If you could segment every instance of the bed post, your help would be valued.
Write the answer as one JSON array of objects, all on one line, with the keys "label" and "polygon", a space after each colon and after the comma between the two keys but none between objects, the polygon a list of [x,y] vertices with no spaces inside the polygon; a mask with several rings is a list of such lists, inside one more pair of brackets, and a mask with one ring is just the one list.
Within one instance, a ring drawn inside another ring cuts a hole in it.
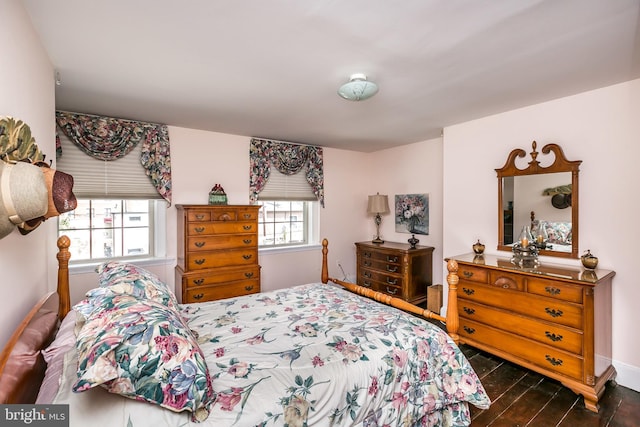
[{"label": "bed post", "polygon": [[448,290],[446,324],[447,331],[457,345],[459,342],[459,337],[458,333],[459,323],[457,297],[457,288],[459,280],[458,273],[458,264],[454,259],[449,259],[447,263],[447,268],[449,272],[447,276]]},{"label": "bed post", "polygon": [[58,318],[62,320],[70,310],[69,272],[68,267],[70,256],[69,248],[70,244],[70,239],[65,235],[58,237],[57,244],[59,250],[57,254],[58,266],[58,275],[57,292],[59,296]]},{"label": "bed post", "polygon": [[327,284],[329,279],[328,278],[328,263],[327,259],[328,247],[328,241],[325,237],[322,241],[322,262],[321,279],[322,283]]}]

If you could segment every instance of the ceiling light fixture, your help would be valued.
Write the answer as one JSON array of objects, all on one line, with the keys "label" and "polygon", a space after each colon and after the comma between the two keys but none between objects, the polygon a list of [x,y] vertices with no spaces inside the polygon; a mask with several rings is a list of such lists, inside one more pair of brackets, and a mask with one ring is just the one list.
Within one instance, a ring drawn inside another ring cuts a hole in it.
[{"label": "ceiling light fixture", "polygon": [[350,75],[350,80],[339,88],[338,93],[342,98],[353,101],[359,101],[368,99],[378,92],[378,87],[376,83],[367,80],[367,75],[360,73]]}]

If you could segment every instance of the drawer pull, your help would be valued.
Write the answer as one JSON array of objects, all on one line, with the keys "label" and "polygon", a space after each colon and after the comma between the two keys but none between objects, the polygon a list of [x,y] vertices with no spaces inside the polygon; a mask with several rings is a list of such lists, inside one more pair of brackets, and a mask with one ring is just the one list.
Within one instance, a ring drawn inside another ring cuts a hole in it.
[{"label": "drawer pull", "polygon": [[194,245],[199,248],[202,248],[205,244],[205,242],[195,242]]},{"label": "drawer pull", "polygon": [[463,326],[463,328],[465,331],[467,333],[471,335],[471,334],[475,333],[475,329],[467,326]]},{"label": "drawer pull", "polygon": [[468,279],[472,277],[474,273],[470,271],[463,271],[463,276]]},{"label": "drawer pull", "polygon": [[245,254],[241,256],[246,260],[248,260],[252,258],[252,254]]},{"label": "drawer pull", "polygon": [[204,294],[202,293],[198,294],[197,294],[192,297],[196,300],[199,300],[203,298],[204,296]]},{"label": "drawer pull", "polygon": [[475,291],[474,289],[464,288],[463,287],[463,292],[467,295],[472,295],[476,292]]},{"label": "drawer pull", "polygon": [[197,220],[203,220],[205,217],[205,215],[203,214],[196,214],[195,217]]},{"label": "drawer pull", "polygon": [[363,252],[363,256],[366,258],[371,258],[371,253],[369,252]]},{"label": "drawer pull", "polygon": [[363,276],[370,279],[372,278],[372,276],[371,272],[365,271],[364,273],[363,271]]},{"label": "drawer pull", "polygon": [[245,290],[247,291],[251,291],[254,287],[253,285],[248,285],[250,286],[245,286]]},{"label": "drawer pull", "polygon": [[251,215],[252,214],[246,213],[243,215],[244,219],[251,219]]},{"label": "drawer pull", "polygon": [[545,355],[546,360],[552,365],[555,366],[561,366],[563,363],[562,359],[558,359],[554,358],[549,355]]},{"label": "drawer pull", "polygon": [[398,281],[399,280],[394,278],[392,281],[391,278],[387,277],[386,280],[387,283],[392,285],[396,285]]},{"label": "drawer pull", "polygon": [[475,309],[467,307],[464,307],[463,310],[466,314],[471,315],[473,315],[475,313]]},{"label": "drawer pull", "polygon": [[367,281],[363,281],[362,286],[367,287],[371,287],[371,283]]},{"label": "drawer pull", "polygon": [[545,291],[551,295],[556,296],[554,295],[559,295],[561,291],[560,289],[555,287],[547,286],[546,288],[545,286]]},{"label": "drawer pull", "polygon": [[252,229],[252,225],[244,225],[243,228],[244,230],[248,230],[247,231]]},{"label": "drawer pull", "polygon": [[395,266],[387,265],[386,268],[387,271],[390,272],[394,273],[397,272],[398,268],[399,267]]},{"label": "drawer pull", "polygon": [[392,263],[398,262],[398,257],[396,256],[387,256],[387,262],[394,262]]},{"label": "drawer pull", "polygon": [[248,272],[244,273],[244,274],[246,278],[250,278],[254,276],[252,275],[255,273],[251,272]]},{"label": "drawer pull", "polygon": [[198,233],[202,233],[205,229],[205,227],[195,227],[195,231]]},{"label": "drawer pull", "polygon": [[196,285],[200,285],[204,283],[204,279],[202,278],[198,279],[194,279],[193,282]]},{"label": "drawer pull", "polygon": [[364,261],[363,264],[366,267],[371,267],[372,263],[368,261]]},{"label": "drawer pull", "polygon": [[557,335],[548,331],[545,331],[545,336],[549,339],[554,342],[562,341],[563,337],[562,335]]},{"label": "drawer pull", "polygon": [[396,289],[391,289],[388,287],[386,287],[386,290],[388,294],[394,295],[396,294],[398,290]]},{"label": "drawer pull", "polygon": [[251,244],[252,243],[252,239],[245,239],[244,238],[243,243],[247,244]]},{"label": "drawer pull", "polygon": [[552,317],[560,317],[563,315],[563,311],[561,310],[551,309],[547,307],[546,309],[545,307],[545,312]]},{"label": "drawer pull", "polygon": [[198,265],[202,265],[205,261],[205,259],[197,259],[193,261],[195,262],[194,263]]}]

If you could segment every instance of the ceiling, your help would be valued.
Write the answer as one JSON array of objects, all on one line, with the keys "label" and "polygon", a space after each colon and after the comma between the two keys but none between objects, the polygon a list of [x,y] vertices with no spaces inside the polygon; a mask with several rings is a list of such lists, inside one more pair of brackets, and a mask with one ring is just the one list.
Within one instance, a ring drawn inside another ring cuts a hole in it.
[{"label": "ceiling", "polygon": [[[174,0],[22,0],[58,74],[60,83],[56,88],[56,109],[109,116],[240,135],[253,136],[368,152],[440,137],[443,127],[640,77],[640,0],[270,0],[191,0],[178,2]],[[353,73],[363,73],[380,86],[374,98],[354,103],[338,97],[337,90]]]}]

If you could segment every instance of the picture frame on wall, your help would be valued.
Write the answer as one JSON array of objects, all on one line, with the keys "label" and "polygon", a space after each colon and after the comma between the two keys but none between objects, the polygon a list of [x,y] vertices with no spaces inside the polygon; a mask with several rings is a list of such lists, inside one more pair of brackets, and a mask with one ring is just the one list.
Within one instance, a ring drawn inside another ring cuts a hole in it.
[{"label": "picture frame on wall", "polygon": [[401,233],[429,235],[429,194],[400,194],[395,196],[395,231]]}]

